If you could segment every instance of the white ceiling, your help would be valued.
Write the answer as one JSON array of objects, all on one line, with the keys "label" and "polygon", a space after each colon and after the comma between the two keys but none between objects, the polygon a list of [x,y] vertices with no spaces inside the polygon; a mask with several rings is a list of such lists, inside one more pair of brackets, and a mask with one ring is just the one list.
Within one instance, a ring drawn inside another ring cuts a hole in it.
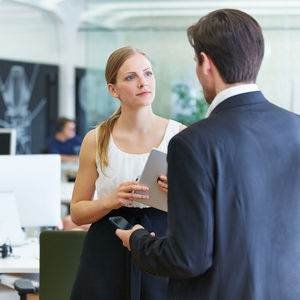
[{"label": "white ceiling", "polygon": [[191,24],[191,20],[197,21],[200,17],[215,9],[225,8],[237,8],[245,11],[264,22],[263,26],[271,27],[284,22],[286,27],[286,18],[288,18],[288,23],[292,26],[300,26],[300,1],[225,1],[221,0],[217,1],[140,1],[98,1],[92,0],[87,3],[89,4],[81,17],[81,27],[86,29],[91,28],[113,29],[118,28],[134,29],[141,28],[165,28],[176,29],[185,28]]},{"label": "white ceiling", "polygon": [[257,18],[263,27],[287,27],[300,28],[300,1],[225,1],[221,0],[209,1],[143,1],[81,0],[0,0],[0,10],[1,18],[15,18],[25,24],[28,19],[33,20],[47,17],[55,22],[65,22],[67,18],[73,18],[69,8],[81,4],[82,8],[79,20],[79,26],[80,30],[98,30],[105,29],[112,30],[117,29],[138,30],[147,28],[156,29],[181,29],[185,28],[205,14],[212,10],[227,7],[242,9]]}]

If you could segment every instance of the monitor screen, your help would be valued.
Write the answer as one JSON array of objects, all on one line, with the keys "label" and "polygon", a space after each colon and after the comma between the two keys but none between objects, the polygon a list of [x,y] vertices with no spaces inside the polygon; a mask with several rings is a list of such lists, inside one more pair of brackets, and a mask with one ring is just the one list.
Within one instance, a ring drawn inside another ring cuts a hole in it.
[{"label": "monitor screen", "polygon": [[60,202],[61,174],[61,162],[60,155],[56,154],[44,154],[42,155],[0,155],[0,192],[8,192],[14,194],[20,215],[20,222],[23,227],[40,226],[59,226],[60,222],[61,206]]},{"label": "monitor screen", "polygon": [[8,155],[15,154],[16,150],[16,131],[15,129],[7,128],[0,128],[0,155]]}]

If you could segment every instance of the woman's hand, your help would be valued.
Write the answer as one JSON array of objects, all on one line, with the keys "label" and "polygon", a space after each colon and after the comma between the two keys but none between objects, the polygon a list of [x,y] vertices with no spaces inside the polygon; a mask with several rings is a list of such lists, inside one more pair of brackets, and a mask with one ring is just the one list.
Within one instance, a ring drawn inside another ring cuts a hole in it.
[{"label": "woman's hand", "polygon": [[122,206],[131,205],[135,199],[149,199],[149,195],[143,195],[136,193],[133,192],[138,191],[149,191],[149,188],[145,186],[139,185],[137,181],[133,181],[131,182],[127,182],[121,183],[117,189],[107,198],[108,203],[107,204],[108,207],[112,209],[117,209],[121,207]]},{"label": "woman's hand", "polygon": [[159,178],[159,180],[157,182],[159,186],[159,187],[163,192],[168,193],[168,185],[167,176],[165,175],[161,175]]}]

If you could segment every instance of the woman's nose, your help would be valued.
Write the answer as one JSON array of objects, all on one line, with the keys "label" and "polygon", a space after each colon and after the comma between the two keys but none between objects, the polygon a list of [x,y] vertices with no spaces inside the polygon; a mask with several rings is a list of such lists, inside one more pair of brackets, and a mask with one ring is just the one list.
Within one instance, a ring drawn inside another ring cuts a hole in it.
[{"label": "woman's nose", "polygon": [[138,86],[141,87],[142,87],[146,84],[145,79],[146,78],[140,77],[138,82]]}]

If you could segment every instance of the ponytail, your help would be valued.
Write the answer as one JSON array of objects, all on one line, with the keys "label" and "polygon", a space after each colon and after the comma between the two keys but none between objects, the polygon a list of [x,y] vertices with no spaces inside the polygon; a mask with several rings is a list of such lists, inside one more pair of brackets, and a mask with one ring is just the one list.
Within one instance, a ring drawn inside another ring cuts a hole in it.
[{"label": "ponytail", "polygon": [[105,175],[105,168],[108,167],[109,163],[108,158],[108,147],[111,134],[114,126],[121,114],[121,107],[119,107],[115,113],[108,119],[105,121],[98,124],[96,128],[97,132],[97,157],[99,160],[101,172]]}]

